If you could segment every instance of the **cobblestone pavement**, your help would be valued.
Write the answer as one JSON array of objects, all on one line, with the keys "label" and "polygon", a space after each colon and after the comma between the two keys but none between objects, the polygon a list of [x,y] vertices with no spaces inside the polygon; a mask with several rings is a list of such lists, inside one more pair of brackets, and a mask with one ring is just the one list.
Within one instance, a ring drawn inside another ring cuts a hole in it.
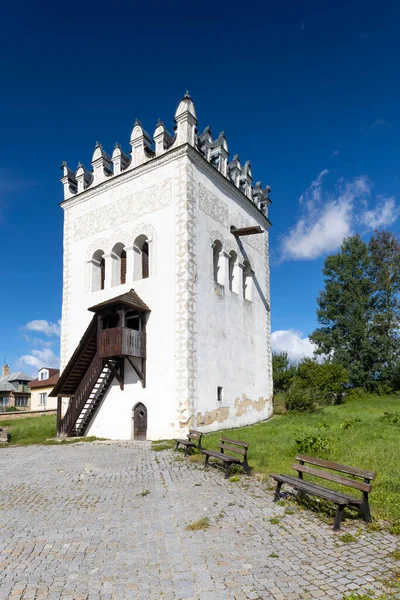
[{"label": "cobblestone pavement", "polygon": [[[226,482],[221,471],[213,468],[206,472],[171,451],[153,452],[148,442],[98,442],[69,445],[20,447],[1,449],[0,534],[0,598],[92,600],[97,599],[163,599],[235,600],[258,599],[288,600],[322,598],[342,600],[343,595],[354,592],[372,595],[382,593],[396,566],[389,554],[397,548],[398,539],[386,533],[365,533],[362,521],[346,524],[342,532],[355,532],[361,524],[363,533],[352,543],[345,543],[311,512],[297,509],[289,515],[284,507],[272,503],[272,492],[253,478],[242,477],[240,482]],[[186,524],[207,516],[211,526],[203,531],[186,531]],[[392,588],[387,598],[400,597]]]}]

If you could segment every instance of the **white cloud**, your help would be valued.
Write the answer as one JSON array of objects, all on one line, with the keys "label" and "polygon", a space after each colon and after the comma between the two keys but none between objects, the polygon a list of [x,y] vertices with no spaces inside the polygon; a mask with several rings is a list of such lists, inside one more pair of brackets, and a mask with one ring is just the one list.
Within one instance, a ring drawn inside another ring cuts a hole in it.
[{"label": "white cloud", "polygon": [[333,158],[339,155],[340,151],[339,149],[335,149],[331,154],[331,156],[330,154],[331,158]]},{"label": "white cloud", "polygon": [[360,216],[360,222],[372,229],[387,226],[396,221],[400,214],[400,207],[396,205],[395,197],[387,198],[379,197],[375,209],[369,210],[365,210]]},{"label": "white cloud", "polygon": [[273,351],[278,352],[287,352],[290,360],[297,362],[306,357],[312,357],[315,347],[308,337],[302,337],[303,333],[292,328],[287,330],[280,330],[276,331],[271,334],[271,342]]},{"label": "white cloud", "polygon": [[321,172],[317,178],[301,196],[298,201],[302,207],[302,213],[298,221],[281,240],[282,246],[281,260],[310,260],[339,249],[344,238],[352,234],[353,211],[355,203],[360,200],[365,204],[370,194],[371,185],[367,177],[362,176],[349,181],[339,180],[337,183],[335,193],[326,193],[322,188],[324,177],[329,173],[326,169]]},{"label": "white cloud", "polygon": [[392,127],[392,123],[389,122],[383,119],[377,119],[370,125],[371,129],[373,129],[379,127],[384,127],[388,128]]},{"label": "white cloud", "polygon": [[55,355],[53,351],[49,348],[31,350],[31,354],[27,354],[22,356],[18,359],[18,365],[22,368],[25,364],[39,369],[43,367],[58,368],[59,366],[59,357]]},{"label": "white cloud", "polygon": [[27,323],[25,328],[32,331],[40,332],[48,336],[57,335],[55,336],[60,336],[60,321],[53,323],[46,320],[34,320]]}]

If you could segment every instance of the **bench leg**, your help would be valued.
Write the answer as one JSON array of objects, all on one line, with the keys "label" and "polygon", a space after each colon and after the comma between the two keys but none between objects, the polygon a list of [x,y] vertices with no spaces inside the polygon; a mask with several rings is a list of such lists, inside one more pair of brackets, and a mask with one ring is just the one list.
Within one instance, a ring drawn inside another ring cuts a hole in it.
[{"label": "bench leg", "polygon": [[208,466],[209,460],[209,455],[205,455],[205,462],[204,469],[207,469],[209,465]]},{"label": "bench leg", "polygon": [[177,451],[179,446],[179,442],[176,442],[175,451]]},{"label": "bench leg", "polygon": [[184,448],[184,453],[187,458],[188,455],[188,448],[189,450],[188,446],[185,445]]},{"label": "bench leg", "polygon": [[343,511],[345,507],[345,505],[338,505],[334,521],[333,531],[339,531],[340,529],[341,520]]},{"label": "bench leg", "polygon": [[279,500],[280,498],[280,491],[282,486],[282,482],[278,482],[276,488],[274,495],[274,497],[273,501],[275,502]]},{"label": "bench leg", "polygon": [[243,467],[246,473],[246,474],[250,476],[251,474],[251,468],[248,464],[247,460],[246,459],[243,463]]},{"label": "bench leg", "polygon": [[225,478],[226,480],[229,476],[229,473],[231,465],[231,463],[226,463],[225,468]]},{"label": "bench leg", "polygon": [[369,524],[372,520],[369,504],[368,495],[366,492],[363,492],[363,503],[361,509],[363,513],[365,522]]}]

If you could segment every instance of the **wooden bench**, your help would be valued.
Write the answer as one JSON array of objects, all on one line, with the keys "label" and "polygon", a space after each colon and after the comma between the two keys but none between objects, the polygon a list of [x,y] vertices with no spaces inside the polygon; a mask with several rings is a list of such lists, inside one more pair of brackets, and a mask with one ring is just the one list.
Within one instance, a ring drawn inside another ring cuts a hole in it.
[{"label": "wooden bench", "polygon": [[189,448],[196,448],[202,450],[201,446],[202,432],[194,430],[189,430],[189,432],[186,439],[175,439],[176,445],[175,450],[179,450],[178,449],[181,444],[184,448],[184,450],[186,457],[188,454]]},{"label": "wooden bench", "polygon": [[[243,442],[221,437],[220,442],[220,452],[202,449],[201,451],[205,456],[205,470],[208,466],[210,457],[218,459],[222,461],[225,468],[225,478],[229,478],[229,471],[232,464],[241,465],[249,476],[251,473],[251,469],[248,464],[247,457],[249,443]],[[238,454],[242,456],[242,459],[225,454],[226,450],[232,453]]]},{"label": "wooden bench", "polygon": [[[299,490],[300,494],[305,493],[318,496],[337,504],[337,509],[334,522],[333,530],[340,530],[340,525],[343,511],[346,506],[353,506],[359,509],[367,523],[371,522],[368,495],[372,488],[370,481],[376,479],[376,473],[303,455],[299,455],[295,458],[300,462],[293,464],[293,468],[298,472],[298,476],[282,475],[274,474],[270,475],[277,483],[274,498],[276,502],[280,497],[280,491],[283,484],[287,484]],[[348,487],[358,490],[362,492],[362,498],[355,498],[346,494],[303,480],[303,473],[333,482]],[[315,466],[351,476],[346,477],[315,468]],[[359,482],[356,478],[364,480]],[[307,466],[306,463],[314,466]]]}]

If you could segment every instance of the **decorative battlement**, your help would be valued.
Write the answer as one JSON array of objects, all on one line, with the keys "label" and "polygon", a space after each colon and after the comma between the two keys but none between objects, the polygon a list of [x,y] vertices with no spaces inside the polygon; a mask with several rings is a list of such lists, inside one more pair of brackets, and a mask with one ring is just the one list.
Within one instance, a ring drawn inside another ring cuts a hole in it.
[{"label": "decorative battlement", "polygon": [[250,161],[246,161],[242,168],[238,154],[234,155],[232,161],[228,162],[228,145],[223,131],[213,140],[210,128],[206,127],[202,133],[198,136],[196,111],[188,91],[179,104],[174,117],[175,124],[173,137],[168,131],[162,121],[158,120],[152,141],[150,136],[143,128],[139,120],[135,120],[130,139],[131,151],[129,155],[124,153],[119,143],[116,143],[111,159],[104,150],[101,144],[97,141],[91,162],[92,172],[87,171],[80,162],[75,173],[68,167],[66,162],[62,162],[63,176],[61,180],[64,186],[64,199],[66,200],[84,191],[127,171],[135,168],[183,144],[188,144],[195,148],[211,165],[230,181],[261,210],[268,217],[268,207],[271,202],[269,195],[270,189],[268,185],[262,190],[261,181],[252,186],[252,173]]}]

